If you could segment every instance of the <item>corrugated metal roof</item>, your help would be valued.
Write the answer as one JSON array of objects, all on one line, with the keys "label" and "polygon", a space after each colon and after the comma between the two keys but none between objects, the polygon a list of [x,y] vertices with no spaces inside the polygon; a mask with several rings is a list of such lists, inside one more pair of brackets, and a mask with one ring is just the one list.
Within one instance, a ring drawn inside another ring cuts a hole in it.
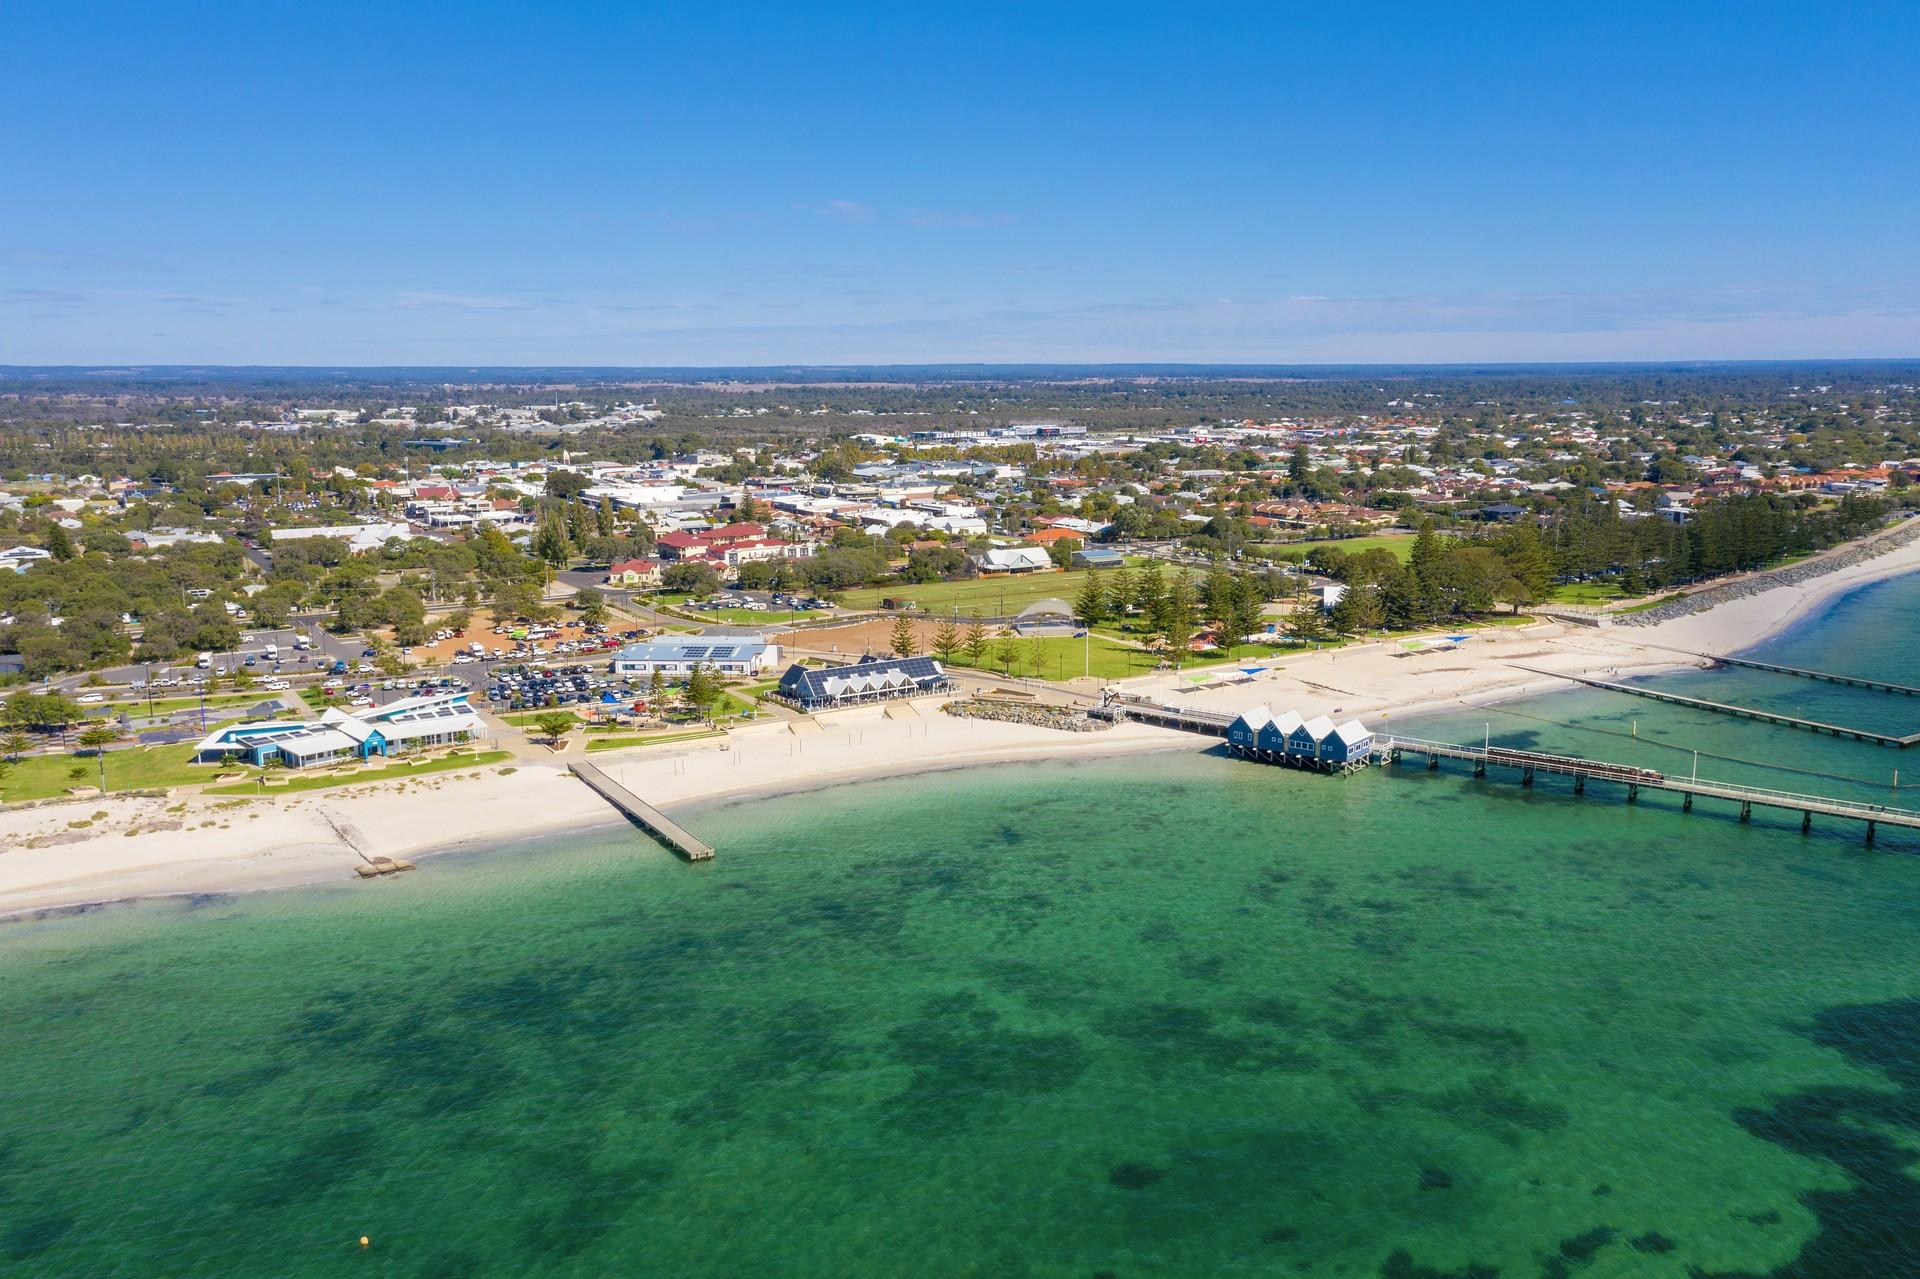
[{"label": "corrugated metal roof", "polygon": [[941,682],[946,676],[939,662],[928,655],[872,659],[841,667],[809,668],[795,664],[781,677],[780,688],[783,695],[804,703],[838,699],[859,693],[889,691],[906,687]]}]

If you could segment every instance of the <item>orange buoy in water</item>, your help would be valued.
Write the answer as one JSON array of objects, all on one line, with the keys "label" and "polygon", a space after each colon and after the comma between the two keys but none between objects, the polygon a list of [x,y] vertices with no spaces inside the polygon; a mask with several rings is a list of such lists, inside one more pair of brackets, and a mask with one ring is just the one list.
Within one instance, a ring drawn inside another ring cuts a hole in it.
[{"label": "orange buoy in water", "polygon": [[370,1240],[368,1236],[362,1235],[359,1239],[359,1243],[362,1248],[366,1248],[370,1246]]}]

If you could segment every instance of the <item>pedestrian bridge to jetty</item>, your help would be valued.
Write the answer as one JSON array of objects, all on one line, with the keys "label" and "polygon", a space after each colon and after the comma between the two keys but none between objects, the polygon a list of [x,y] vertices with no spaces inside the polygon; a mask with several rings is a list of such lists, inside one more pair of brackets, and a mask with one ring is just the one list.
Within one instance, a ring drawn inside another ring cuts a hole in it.
[{"label": "pedestrian bridge to jetty", "polygon": [[1689,776],[1672,777],[1657,771],[1619,763],[1484,745],[1479,747],[1404,737],[1376,738],[1373,752],[1377,762],[1396,765],[1410,755],[1424,757],[1428,770],[1438,770],[1445,759],[1472,763],[1475,777],[1487,777],[1490,765],[1519,771],[1522,786],[1531,786],[1538,773],[1572,777],[1575,794],[1583,794],[1588,780],[1624,785],[1628,802],[1636,801],[1642,788],[1681,794],[1683,811],[1691,812],[1696,796],[1738,803],[1740,821],[1749,821],[1754,807],[1800,812],[1803,832],[1810,829],[1814,815],[1864,822],[1867,842],[1872,843],[1880,826],[1920,831],[1920,811],[1768,789]]},{"label": "pedestrian bridge to jetty", "polygon": [[[1698,698],[1640,685],[1510,663],[1516,669],[1587,686],[1711,712],[1736,716],[1799,729],[1904,749],[1920,742],[1920,731],[1902,736],[1867,729],[1834,724],[1748,707]],[[1874,685],[1878,687],[1897,689],[1902,686]],[[1846,678],[1834,676],[1836,682]]]},{"label": "pedestrian bridge to jetty", "polygon": [[1195,708],[1177,707],[1134,695],[1123,695],[1112,698],[1107,704],[1088,712],[1096,718],[1133,721],[1183,731],[1224,738],[1236,717],[1231,714]]}]

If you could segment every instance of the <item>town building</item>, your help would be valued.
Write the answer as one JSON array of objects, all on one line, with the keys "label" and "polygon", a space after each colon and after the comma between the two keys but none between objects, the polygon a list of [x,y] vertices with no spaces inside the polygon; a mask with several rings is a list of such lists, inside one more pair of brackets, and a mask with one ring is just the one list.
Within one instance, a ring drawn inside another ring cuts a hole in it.
[{"label": "town building", "polygon": [[751,675],[763,673],[775,667],[780,659],[780,648],[757,635],[736,636],[716,635],[662,635],[620,649],[611,662],[614,674],[630,676],[659,674],[671,677],[684,677],[700,667],[725,675]]},{"label": "town building", "polygon": [[1117,569],[1125,566],[1125,557],[1121,552],[1105,547],[1096,547],[1089,546],[1074,551],[1071,558],[1072,566],[1078,569]]},{"label": "town building", "polygon": [[347,542],[350,551],[356,555],[380,549],[390,540],[409,540],[412,536],[411,527],[406,522],[383,522],[379,523],[297,527],[271,530],[271,539],[276,542],[302,540],[318,537],[336,538]]},{"label": "town building", "polygon": [[0,567],[16,573],[24,573],[34,564],[52,560],[51,553],[42,548],[24,545],[20,545],[0,551]]},{"label": "town building", "polygon": [[153,550],[181,544],[219,544],[223,539],[219,533],[211,530],[192,530],[174,527],[134,531],[127,534],[129,543],[135,550]]},{"label": "town building", "polygon": [[610,565],[606,579],[606,585],[629,588],[656,587],[662,583],[663,565],[659,559],[637,558],[616,562]]},{"label": "town building", "polygon": [[736,523],[711,529],[663,533],[656,540],[656,548],[662,561],[704,561],[736,568],[745,563],[784,558],[809,558],[816,548],[812,542],[787,542],[768,536],[765,527],[755,523]]},{"label": "town building", "polygon": [[848,666],[810,668],[797,664],[790,666],[781,678],[778,691],[783,699],[802,710],[817,711],[883,700],[952,691],[953,686],[939,660],[926,656],[880,658],[870,656]]},{"label": "town building", "polygon": [[330,707],[316,720],[249,721],[223,727],[203,739],[194,750],[195,762],[218,763],[230,757],[257,766],[277,762],[293,769],[351,759],[404,754],[418,749],[469,741],[482,730],[482,722],[469,705],[466,691],[403,699],[384,706],[354,712]]},{"label": "town building", "polygon": [[999,548],[972,555],[970,559],[981,574],[1006,573],[1017,574],[1050,570],[1055,566],[1047,551],[1036,546]]}]

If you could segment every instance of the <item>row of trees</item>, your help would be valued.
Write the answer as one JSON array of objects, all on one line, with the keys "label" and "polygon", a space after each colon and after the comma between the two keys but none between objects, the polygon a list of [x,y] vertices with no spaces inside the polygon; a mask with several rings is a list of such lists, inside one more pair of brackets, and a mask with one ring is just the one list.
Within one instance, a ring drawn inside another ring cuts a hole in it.
[{"label": "row of trees", "polygon": [[1849,496],[1835,505],[1821,505],[1816,498],[1766,494],[1725,496],[1691,509],[1684,524],[1661,518],[1623,518],[1611,499],[1563,504],[1552,513],[1546,527],[1555,577],[1563,581],[1614,578],[1629,595],[1718,575],[1756,569],[1785,556],[1818,550],[1867,533],[1887,515],[1891,504],[1878,497]]}]

